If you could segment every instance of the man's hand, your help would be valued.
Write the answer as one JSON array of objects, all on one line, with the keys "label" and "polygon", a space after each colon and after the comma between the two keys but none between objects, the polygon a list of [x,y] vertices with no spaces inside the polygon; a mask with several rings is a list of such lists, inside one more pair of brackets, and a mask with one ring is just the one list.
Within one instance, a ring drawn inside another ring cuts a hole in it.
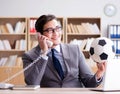
[{"label": "man's hand", "polygon": [[97,67],[98,69],[96,73],[96,76],[98,80],[104,75],[106,69],[107,63],[107,62],[98,63],[97,61]]},{"label": "man's hand", "polygon": [[45,36],[40,34],[40,33],[36,33],[38,34],[37,37],[38,35],[37,39],[38,37],[38,42],[42,51],[44,52],[48,51],[48,46],[46,41],[49,39]]}]

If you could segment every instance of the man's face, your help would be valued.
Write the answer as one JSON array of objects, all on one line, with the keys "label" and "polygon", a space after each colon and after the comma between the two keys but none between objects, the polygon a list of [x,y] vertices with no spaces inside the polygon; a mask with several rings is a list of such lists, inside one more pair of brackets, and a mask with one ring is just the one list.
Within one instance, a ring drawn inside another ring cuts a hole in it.
[{"label": "man's face", "polygon": [[57,20],[53,19],[55,20],[52,20],[45,24],[43,30],[44,31],[43,34],[44,35],[48,37],[53,43],[54,47],[55,46],[61,43],[62,31],[61,27],[58,23]]}]

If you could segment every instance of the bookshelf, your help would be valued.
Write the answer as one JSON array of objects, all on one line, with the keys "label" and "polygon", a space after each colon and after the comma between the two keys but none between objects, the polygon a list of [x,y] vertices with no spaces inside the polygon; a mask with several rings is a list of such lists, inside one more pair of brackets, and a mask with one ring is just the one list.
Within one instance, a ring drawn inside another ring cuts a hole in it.
[{"label": "bookshelf", "polygon": [[38,17],[31,17],[29,18],[28,19],[28,50],[29,50],[36,46],[38,43],[36,39],[36,32],[35,27],[35,23]]},{"label": "bookshelf", "polygon": [[[6,59],[6,57],[15,56],[17,55],[17,60],[19,61],[15,61],[15,66],[10,66],[12,65],[6,66],[0,66],[0,74],[3,76],[0,78],[0,82],[10,77],[17,72],[21,71],[22,69],[22,64],[21,57],[24,52],[29,50],[33,48],[34,47],[38,44],[36,38],[36,33],[35,28],[34,26],[36,21],[38,17],[1,17],[0,20],[0,62],[2,57],[4,62]],[[62,17],[57,17],[63,29],[63,33],[62,40],[63,43],[70,43],[73,39],[82,40],[90,38],[96,38],[101,36],[101,32],[92,32],[91,29],[87,29],[87,31],[84,31],[83,28],[79,28],[82,23],[89,23],[86,25],[91,24],[93,24],[97,26],[100,31],[101,25],[101,19],[99,18],[89,18],[73,17],[69,17],[65,19]],[[25,84],[24,81],[24,76],[25,75],[21,74],[10,81],[10,83],[15,84]],[[7,49],[3,48],[5,47],[1,48],[1,40],[3,43],[3,40],[7,40],[7,41],[9,44],[10,48]],[[83,49],[84,50],[82,50],[86,58],[89,58],[88,49],[87,51]],[[20,40],[24,40],[26,41],[25,44],[22,44],[22,47],[25,47],[20,49]],[[20,24],[22,24],[17,22],[24,22],[24,28],[22,27],[23,28],[19,30]],[[33,45],[35,46],[31,46],[32,44],[32,42],[34,42]],[[7,28],[6,24],[9,23]],[[71,29],[70,25],[71,26],[72,24],[72,29]],[[95,31],[97,31],[96,29]],[[76,29],[73,29],[74,28]]]},{"label": "bookshelf", "polygon": [[[82,40],[88,41],[88,39],[100,37],[101,35],[100,28],[101,30],[101,19],[99,18],[87,18],[73,17],[70,17],[66,18],[66,30],[65,37],[66,37],[65,39],[66,43],[71,43],[71,42],[76,44],[76,41],[72,41],[74,40],[78,40],[82,41],[81,43],[84,41]],[[88,47],[87,50],[84,48],[87,46],[85,45],[84,44],[85,47],[81,47],[83,48],[81,49],[83,52],[86,58],[89,58]],[[85,42],[83,43],[85,44]]]},{"label": "bookshelf", "polygon": [[[38,44],[36,36],[35,23],[38,17],[30,17],[30,18],[28,18],[28,50],[32,49],[34,47]],[[63,29],[63,31],[64,31],[64,18],[63,17],[57,17],[58,20]],[[62,40],[64,42],[64,34],[63,34]],[[63,33],[64,33],[64,32]]]},{"label": "bookshelf", "polygon": [[117,58],[120,58],[120,24],[111,24],[109,25],[108,26],[108,36],[113,42],[115,49],[115,55],[116,53],[115,57]]},{"label": "bookshelf", "polygon": [[[1,17],[0,20],[0,61],[2,65],[0,67],[0,74],[2,75],[0,79],[0,82],[3,81],[3,77],[4,79],[4,80],[10,77],[16,72],[22,70],[22,64],[21,57],[24,52],[27,51],[27,19],[24,17]],[[19,80],[24,78],[22,77],[24,76],[20,76],[24,74],[22,74],[15,78],[16,79],[11,80],[11,83],[16,84],[21,84],[21,81],[24,85],[24,80]]]}]

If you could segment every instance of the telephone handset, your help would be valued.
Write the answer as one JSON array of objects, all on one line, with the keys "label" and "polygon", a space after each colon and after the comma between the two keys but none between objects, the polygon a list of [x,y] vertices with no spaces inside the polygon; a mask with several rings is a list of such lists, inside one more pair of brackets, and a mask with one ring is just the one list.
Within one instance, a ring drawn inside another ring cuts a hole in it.
[{"label": "telephone handset", "polygon": [[[52,47],[53,43],[52,41],[48,40],[46,40],[47,42],[48,47]],[[39,36],[37,32],[36,34],[36,38]]]},{"label": "telephone handset", "polygon": [[52,47],[53,43],[52,41],[48,40],[46,40],[47,42],[48,47]]}]

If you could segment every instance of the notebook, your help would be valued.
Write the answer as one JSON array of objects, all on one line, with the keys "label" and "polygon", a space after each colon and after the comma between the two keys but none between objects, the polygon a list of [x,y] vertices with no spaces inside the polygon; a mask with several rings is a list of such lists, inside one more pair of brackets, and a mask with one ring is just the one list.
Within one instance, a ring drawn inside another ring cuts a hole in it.
[{"label": "notebook", "polygon": [[103,79],[103,84],[101,88],[95,88],[91,90],[98,91],[120,91],[120,59],[112,59],[108,61],[107,64],[105,75]]}]

